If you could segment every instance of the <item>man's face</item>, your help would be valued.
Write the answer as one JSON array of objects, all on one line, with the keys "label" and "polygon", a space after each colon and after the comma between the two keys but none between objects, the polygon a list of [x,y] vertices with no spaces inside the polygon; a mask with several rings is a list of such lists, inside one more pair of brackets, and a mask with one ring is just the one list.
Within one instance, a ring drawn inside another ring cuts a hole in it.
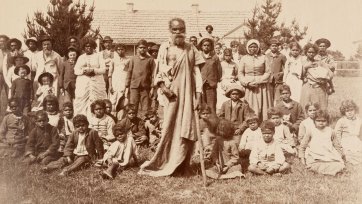
[{"label": "man's face", "polygon": [[85,133],[88,127],[88,124],[84,122],[79,122],[79,123],[75,125],[76,130],[80,133],[83,134]]},{"label": "man's face", "polygon": [[37,49],[37,46],[35,42],[34,41],[30,41],[28,44],[28,46],[29,50],[34,51]]},{"label": "man's face", "polygon": [[211,43],[208,41],[204,41],[202,44],[202,49],[204,53],[208,54],[211,50]]},{"label": "man's face", "polygon": [[327,53],[326,52],[327,47],[325,43],[320,43],[319,46],[319,53],[323,54]]},{"label": "man's face", "polygon": [[6,39],[4,38],[0,38],[0,49],[5,49],[6,41]]},{"label": "man's face", "polygon": [[270,47],[270,49],[272,53],[276,53],[278,50],[278,45],[276,44],[272,44]]},{"label": "man's face", "polygon": [[147,46],[143,45],[139,45],[138,48],[138,50],[139,54],[143,56],[144,55],[146,55],[147,51]]},{"label": "man's face", "polygon": [[197,38],[193,37],[190,38],[190,43],[194,45],[195,46],[197,46]]},{"label": "man's face", "polygon": [[213,33],[212,32],[212,29],[213,28],[209,27],[206,29],[209,34]]},{"label": "man's face", "polygon": [[42,44],[43,51],[51,51],[52,50],[52,46],[51,41],[43,41]]},{"label": "man's face", "polygon": [[111,49],[112,42],[110,41],[104,41],[104,44],[103,44],[106,49],[109,50]]},{"label": "man's face", "polygon": [[183,45],[185,40],[185,30],[186,32],[185,26],[182,22],[175,20],[171,22],[171,24],[170,31],[172,35],[172,39],[175,45]]},{"label": "man's face", "polygon": [[11,42],[10,47],[10,49],[12,52],[19,49],[18,47],[19,47],[17,43],[15,42]]},{"label": "man's face", "polygon": [[116,50],[116,51],[120,57],[124,57],[125,55],[126,50],[122,47],[118,47]]}]

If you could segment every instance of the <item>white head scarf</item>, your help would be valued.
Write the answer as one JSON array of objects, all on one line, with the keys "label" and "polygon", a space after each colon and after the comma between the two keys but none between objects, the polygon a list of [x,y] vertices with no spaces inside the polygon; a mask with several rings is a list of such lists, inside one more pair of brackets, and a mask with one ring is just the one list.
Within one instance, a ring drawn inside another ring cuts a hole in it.
[{"label": "white head scarf", "polygon": [[254,39],[252,39],[248,41],[246,47],[246,51],[247,49],[248,54],[250,54],[249,50],[249,46],[253,44],[256,44],[258,48],[255,54],[253,55],[257,55],[257,53],[259,53],[260,48],[260,44],[258,40]]}]

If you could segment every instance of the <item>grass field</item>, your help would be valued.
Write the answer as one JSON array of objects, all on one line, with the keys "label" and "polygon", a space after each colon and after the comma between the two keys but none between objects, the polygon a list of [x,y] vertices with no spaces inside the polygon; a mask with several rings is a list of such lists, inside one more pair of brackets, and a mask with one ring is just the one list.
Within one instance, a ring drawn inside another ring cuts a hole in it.
[{"label": "grass field", "polygon": [[[0,203],[331,203],[362,203],[362,166],[353,166],[347,165],[347,169],[343,174],[336,177],[318,175],[308,171],[295,159],[292,169],[292,173],[281,177],[267,176],[261,176],[257,177],[247,174],[245,179],[238,179],[221,181],[209,180],[210,184],[207,188],[202,187],[202,179],[197,173],[190,177],[176,177],[154,178],[137,175],[138,167],[131,168],[123,172],[112,181],[105,181],[100,177],[98,169],[93,167],[73,174],[65,178],[58,176],[59,171],[49,174],[40,174],[38,165],[27,167],[17,161],[0,160]],[[335,78],[336,94],[330,97],[330,113],[335,119],[339,117],[339,106],[342,100],[349,98],[355,100],[360,107],[362,107],[362,94],[360,90],[362,86],[362,78]],[[142,153],[143,160],[152,156],[145,149]],[[197,166],[194,171],[199,172]]]}]

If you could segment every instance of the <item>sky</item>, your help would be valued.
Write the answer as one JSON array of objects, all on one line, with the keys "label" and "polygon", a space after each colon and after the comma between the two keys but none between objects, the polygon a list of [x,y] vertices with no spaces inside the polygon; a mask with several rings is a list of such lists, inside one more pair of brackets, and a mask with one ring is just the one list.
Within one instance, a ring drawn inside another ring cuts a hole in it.
[{"label": "sky", "polygon": [[[286,22],[288,25],[294,18],[299,22],[300,26],[308,26],[308,31],[305,39],[310,39],[315,40],[322,37],[330,39],[332,43],[331,49],[336,50],[340,50],[347,58],[355,53],[357,45],[351,42],[362,40],[362,0],[281,0],[282,4],[282,12],[278,18],[278,22]],[[233,10],[250,11],[256,5],[262,4],[264,0],[185,0],[181,1],[173,0],[95,0],[94,2],[96,9],[103,10],[126,9],[126,3],[130,2],[134,3],[134,9],[139,10],[190,10],[192,4],[199,3],[199,9],[211,11],[214,10]],[[31,18],[36,10],[45,11],[49,4],[49,0],[0,0],[0,34],[7,34],[8,36],[15,37],[22,39],[22,34],[26,26],[25,20],[28,14]],[[85,0],[88,4],[92,4],[93,0]]]}]

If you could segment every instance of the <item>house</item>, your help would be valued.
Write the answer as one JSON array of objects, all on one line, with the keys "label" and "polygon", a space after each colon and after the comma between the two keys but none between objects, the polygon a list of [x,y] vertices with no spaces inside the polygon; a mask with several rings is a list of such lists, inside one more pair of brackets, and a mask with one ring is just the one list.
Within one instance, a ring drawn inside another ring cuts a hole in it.
[{"label": "house", "polygon": [[200,11],[198,4],[192,4],[191,9],[183,11],[159,10],[136,10],[133,3],[127,3],[127,10],[95,10],[93,17],[92,28],[100,28],[101,36],[111,36],[116,43],[124,43],[127,47],[127,55],[134,55],[135,51],[135,45],[140,39],[144,39],[150,42],[154,42],[158,44],[168,39],[169,35],[168,26],[169,20],[175,17],[179,17],[185,20],[186,24],[186,28],[187,38],[193,35],[199,37],[198,33],[206,33],[205,27],[210,24],[214,27],[213,35],[218,37],[228,45],[233,40],[243,41],[244,37],[245,22],[249,16],[249,12],[243,11]]}]

